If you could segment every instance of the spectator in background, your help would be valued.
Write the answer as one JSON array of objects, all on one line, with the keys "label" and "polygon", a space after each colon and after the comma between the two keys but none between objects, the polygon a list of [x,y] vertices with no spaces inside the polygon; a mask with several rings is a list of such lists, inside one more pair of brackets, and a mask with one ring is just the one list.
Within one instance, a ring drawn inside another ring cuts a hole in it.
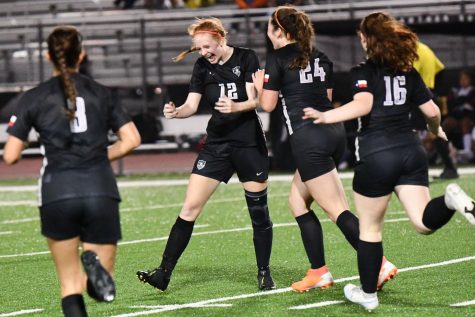
[{"label": "spectator in background", "polygon": [[451,89],[447,98],[448,111],[448,115],[442,124],[448,136],[452,141],[457,150],[457,160],[461,163],[466,163],[472,161],[474,157],[472,146],[472,132],[474,128],[475,114],[475,88],[472,84],[471,74],[466,70],[462,70],[459,74],[458,81],[458,86]]},{"label": "spectator in background", "polygon": [[[445,67],[432,50],[425,44],[419,41],[417,45],[417,53],[418,57],[414,62],[413,66],[419,73],[424,83],[431,91],[433,101],[442,108],[441,111],[442,119],[447,113],[444,97],[438,98],[435,88],[436,75],[442,71]],[[416,106],[411,113],[411,121],[417,131],[424,131],[423,138],[434,144],[436,150],[443,162],[444,168],[439,178],[444,179],[451,179],[458,178],[458,173],[455,165],[450,155],[449,146],[449,142],[441,138],[435,138],[432,136],[425,133],[427,131],[425,119],[420,110]]]},{"label": "spectator in background", "polygon": [[[39,206],[41,225],[41,233],[45,236],[55,264],[61,290],[61,305],[65,317],[81,317],[88,316],[82,294],[87,284],[87,293],[97,301],[112,301],[115,297],[115,286],[112,276],[114,269],[117,243],[121,236],[119,213],[120,196],[110,161],[123,157],[140,144],[140,137],[134,125],[110,90],[89,78],[78,73],[80,61],[83,57],[81,33],[73,26],[61,26],[54,29],[48,37],[48,59],[52,62],[54,69],[53,77],[25,93],[19,101],[11,118],[7,132],[10,134],[5,145],[3,158],[7,164],[14,164],[19,161],[32,127],[38,132],[45,159],[40,178]],[[109,147],[108,130],[115,131],[119,139]],[[81,257],[88,281],[81,270],[78,248],[81,244],[83,251]]]},{"label": "spectator in background", "polygon": [[115,0],[114,3],[114,4],[116,7],[120,7],[123,2],[123,4],[121,8],[124,9],[132,9],[134,7],[136,0]]}]

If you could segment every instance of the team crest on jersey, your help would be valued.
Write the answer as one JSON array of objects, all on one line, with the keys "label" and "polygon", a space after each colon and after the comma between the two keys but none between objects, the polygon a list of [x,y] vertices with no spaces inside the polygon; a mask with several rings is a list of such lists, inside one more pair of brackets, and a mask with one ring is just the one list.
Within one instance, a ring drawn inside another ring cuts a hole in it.
[{"label": "team crest on jersey", "polygon": [[232,71],[238,78],[241,74],[240,67],[240,66],[237,66],[233,68]]},{"label": "team crest on jersey", "polygon": [[204,168],[206,164],[206,161],[204,160],[198,160],[197,165],[197,169],[200,170]]}]

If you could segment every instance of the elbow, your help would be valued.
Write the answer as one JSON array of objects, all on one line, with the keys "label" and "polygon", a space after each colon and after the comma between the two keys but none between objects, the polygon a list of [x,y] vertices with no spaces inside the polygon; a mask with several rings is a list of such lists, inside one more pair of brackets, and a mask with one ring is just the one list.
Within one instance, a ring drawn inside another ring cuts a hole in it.
[{"label": "elbow", "polygon": [[134,133],[133,137],[132,135],[128,143],[130,144],[130,150],[132,150],[140,146],[141,142],[141,137],[139,133],[137,132],[138,133]]},{"label": "elbow", "polygon": [[11,165],[10,166],[15,164],[19,161],[20,157],[12,155],[7,154],[9,153],[4,153],[3,158],[4,161],[7,165]]}]

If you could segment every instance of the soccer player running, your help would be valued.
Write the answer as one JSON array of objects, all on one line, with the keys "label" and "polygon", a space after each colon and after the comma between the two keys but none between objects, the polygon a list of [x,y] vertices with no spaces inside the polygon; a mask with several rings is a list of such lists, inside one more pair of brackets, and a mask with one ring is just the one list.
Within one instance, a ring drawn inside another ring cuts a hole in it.
[{"label": "soccer player running", "polygon": [[181,60],[188,52],[197,51],[200,56],[195,63],[188,96],[184,104],[177,108],[173,102],[166,103],[163,112],[167,119],[190,117],[196,112],[201,101],[213,110],[207,128],[207,141],[196,159],[189,181],[185,200],[180,213],[172,228],[165,248],[160,266],[154,270],[137,272],[139,279],[163,291],[167,288],[172,272],[185,249],[191,237],[195,221],[200,214],[204,206],[221,182],[227,183],[235,171],[243,187],[253,229],[253,238],[258,270],[258,287],[261,291],[276,288],[270,273],[269,264],[271,252],[273,231],[267,203],[268,155],[261,123],[256,112],[257,102],[256,93],[251,76],[260,67],[256,53],[249,49],[234,47],[227,44],[226,32],[220,20],[215,18],[199,19],[188,27],[188,32],[192,39],[192,48],[180,54],[175,60]]},{"label": "soccer player running", "polygon": [[[90,296],[98,301],[112,301],[115,296],[115,286],[112,278],[117,243],[121,236],[119,216],[119,204],[120,198],[114,174],[110,162],[127,154],[140,144],[140,136],[134,124],[109,89],[78,73],[80,62],[84,55],[81,43],[82,37],[78,30],[71,26],[61,26],[54,29],[48,37],[48,57],[55,69],[52,78],[25,93],[19,101],[7,129],[9,135],[4,150],[4,161],[8,164],[14,164],[20,160],[22,151],[25,147],[31,127],[38,131],[44,160],[39,183],[39,205],[42,234],[46,237],[55,265],[61,288],[61,304],[64,315],[68,317],[87,316],[82,292],[86,286]],[[115,131],[119,139],[109,147],[108,130]],[[81,243],[83,251],[81,258],[88,279],[81,270],[78,248]]]},{"label": "soccer player running", "polygon": [[[313,27],[309,18],[305,13],[291,6],[280,6],[273,12],[268,24],[267,34],[276,50],[267,56],[265,72],[259,71],[254,74],[253,79],[259,93],[261,107],[269,113],[275,109],[279,93],[283,94],[282,102],[293,155],[297,166],[297,170],[292,181],[289,197],[289,206],[299,226],[303,242],[311,267],[304,278],[291,286],[296,292],[303,292],[313,288],[326,288],[333,285],[333,278],[325,263],[322,228],[318,218],[310,208],[314,200],[337,225],[353,248],[358,249],[358,218],[350,212],[344,189],[336,169],[336,164],[343,154],[346,146],[346,138],[343,124],[339,123],[328,125],[314,125],[311,120],[305,119],[303,109],[309,106],[324,112],[333,109],[331,102],[332,92],[332,63],[327,56],[315,48],[315,37]],[[381,255],[383,260],[378,282],[379,289],[397,273],[397,268]]]},{"label": "soccer player running", "polygon": [[393,191],[398,197],[415,229],[422,234],[430,234],[445,225],[457,210],[473,220],[475,203],[457,184],[449,184],[446,188],[445,195],[431,199],[428,186],[428,165],[425,153],[417,134],[412,129],[409,116],[412,107],[417,105],[426,118],[428,129],[439,138],[446,139],[446,135],[440,126],[440,111],[431,98],[430,92],[412,65],[416,55],[417,36],[403,24],[385,13],[377,12],[366,16],[360,23],[359,36],[363,47],[367,54],[367,60],[351,70],[351,74],[354,96],[352,101],[339,108],[324,113],[310,107],[305,108],[305,119],[313,119],[318,127],[359,117],[360,127],[357,138],[358,150],[357,156],[358,160],[353,181],[353,190],[356,207],[360,220],[360,236],[357,254],[361,288],[350,283],[343,288],[347,299],[369,310],[377,308],[379,304],[376,290],[383,251],[382,242],[382,231],[384,216]]}]

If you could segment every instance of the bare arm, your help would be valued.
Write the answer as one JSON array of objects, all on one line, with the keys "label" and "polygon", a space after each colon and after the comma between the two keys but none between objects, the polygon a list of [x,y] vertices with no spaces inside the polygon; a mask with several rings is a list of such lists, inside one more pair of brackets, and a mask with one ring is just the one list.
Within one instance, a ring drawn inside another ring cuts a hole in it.
[{"label": "bare arm", "polygon": [[259,103],[262,109],[267,112],[272,112],[275,108],[277,104],[279,92],[271,90],[263,89],[264,78],[265,72],[264,70],[257,70],[252,76],[253,81],[257,92]]},{"label": "bare arm", "polygon": [[361,92],[354,95],[353,100],[342,106],[325,112],[321,112],[309,107],[304,109],[304,119],[313,119],[315,123],[332,123],[341,122],[353,119],[364,116],[370,113],[372,108],[373,100],[373,95],[368,92]]},{"label": "bare arm", "polygon": [[130,122],[121,127],[117,132],[118,140],[110,146],[108,148],[108,157],[110,161],[118,159],[126,155],[134,149],[140,145],[141,141],[140,135],[134,123]]},{"label": "bare arm", "polygon": [[18,162],[21,158],[21,153],[26,146],[26,143],[20,139],[14,136],[10,135],[9,135],[7,139],[6,143],[4,147],[3,159],[7,165],[12,165]]},{"label": "bare arm", "polygon": [[187,97],[185,103],[179,107],[176,107],[174,103],[172,102],[165,104],[163,112],[165,117],[168,119],[177,118],[186,118],[192,116],[197,111],[202,95],[198,93],[190,92]]},{"label": "bare arm", "polygon": [[440,125],[441,119],[441,115],[440,110],[436,104],[431,100],[419,106],[419,108],[424,115],[429,131],[438,137],[443,138],[441,139],[447,140],[447,137]]},{"label": "bare arm", "polygon": [[220,97],[216,103],[214,109],[222,113],[227,113],[244,112],[256,109],[258,105],[257,95],[255,87],[253,83],[246,82],[246,91],[248,98],[246,101],[239,102],[235,102],[230,99],[226,96]]}]

